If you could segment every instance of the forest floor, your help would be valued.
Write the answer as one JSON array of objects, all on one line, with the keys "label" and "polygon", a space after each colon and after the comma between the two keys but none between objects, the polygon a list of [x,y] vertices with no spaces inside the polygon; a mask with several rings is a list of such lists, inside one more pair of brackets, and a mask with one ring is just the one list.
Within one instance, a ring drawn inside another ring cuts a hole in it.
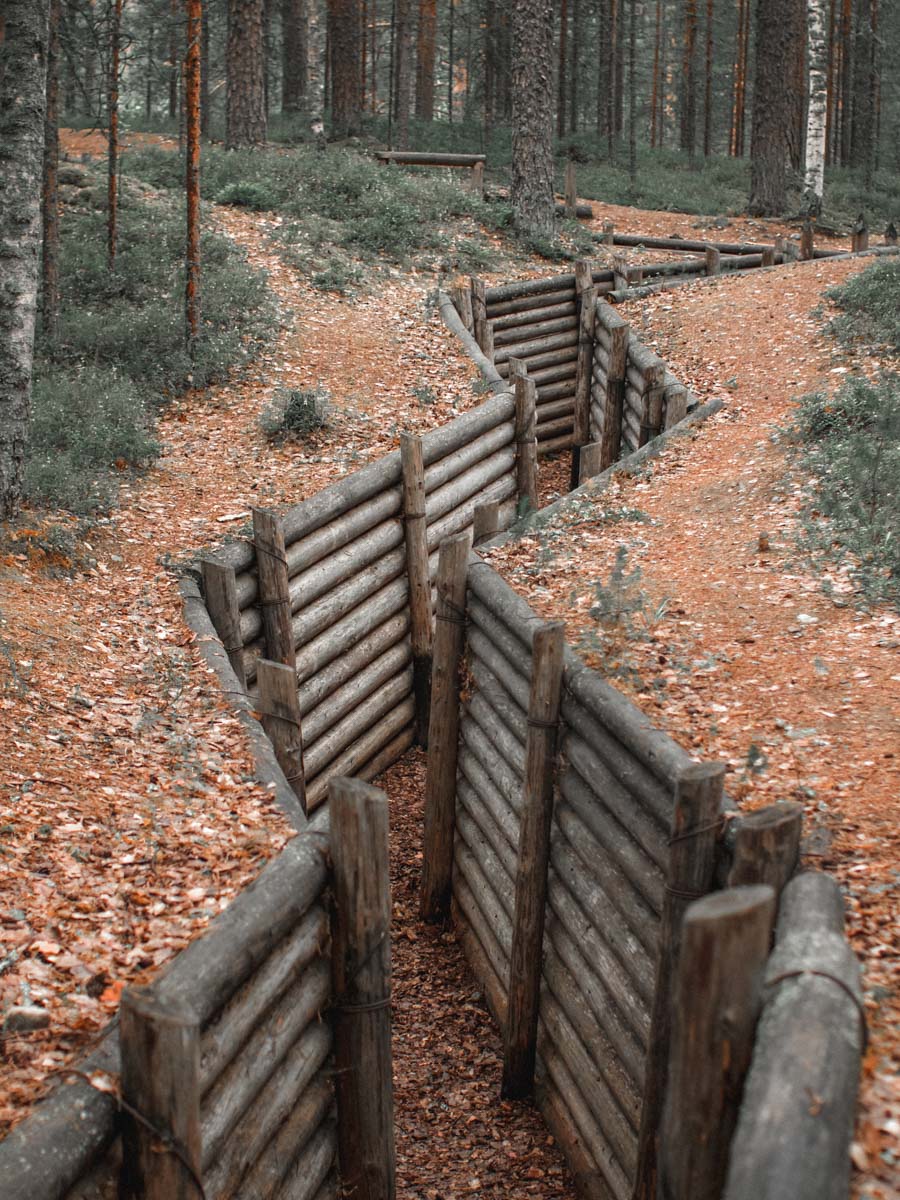
[{"label": "forest floor", "polygon": [[[423,432],[480,401],[473,370],[424,303],[433,278],[396,271],[372,294],[349,301],[315,290],[273,253],[266,236],[278,217],[215,208],[214,219],[269,275],[284,321],[271,345],[244,375],[207,392],[183,396],[163,414],[158,433],[163,453],[153,469],[123,484],[117,509],[95,526],[77,564],[11,543],[0,560],[0,758],[5,796],[0,857],[0,1011],[27,1001],[48,1010],[48,1029],[3,1037],[0,1062],[0,1132],[18,1121],[64,1067],[81,1055],[115,1010],[122,987],[147,977],[204,928],[291,834],[253,773],[243,736],[183,626],[173,565],[243,527],[252,506],[294,503],[395,445],[400,427]],[[451,1200],[467,1194],[558,1197],[572,1193],[559,1157],[531,1108],[498,1103],[499,1042],[451,935],[420,929],[415,919],[422,765],[415,754],[380,780],[393,800],[399,1196],[407,1200]],[[881,734],[855,719],[855,705],[882,697],[884,658],[873,631],[853,624],[855,609],[845,609],[844,669],[830,666],[829,697],[804,694],[814,656],[827,663],[828,648],[775,657],[760,676],[785,695],[776,715],[794,729],[808,724],[806,705],[836,706],[834,679],[852,678],[839,717],[852,726],[849,789],[837,789],[838,839],[826,854],[852,890],[854,935],[879,988],[888,965],[873,930],[887,919],[887,896],[864,888],[881,880],[888,811],[857,801],[892,764],[878,758]],[[728,489],[745,451],[763,435],[740,432],[762,403],[768,420],[787,410],[787,391],[773,399],[772,374],[748,379],[735,403],[696,440],[710,488],[721,485],[713,521],[730,520],[735,550],[756,537],[757,500],[771,532],[781,511],[766,492],[750,489],[739,512]],[[659,347],[694,390],[722,387],[746,356],[728,306],[753,276],[690,292],[686,318]],[[741,314],[792,349],[791,378],[800,390],[800,359],[820,352],[807,316],[821,289],[858,267],[845,263],[805,265],[786,275],[784,289],[763,285]],[[277,387],[327,386],[332,402],[329,426],[304,444],[271,445],[257,420]],[[723,564],[677,584],[712,632],[733,583]],[[697,218],[595,206],[598,226],[608,215],[622,231],[697,234]],[[705,536],[686,489],[679,534],[698,563],[722,538]],[[880,1138],[890,1099],[880,1095],[885,1077],[869,1054],[866,1113]],[[880,1147],[865,1133],[856,1159],[871,1200],[890,1195],[875,1185]],[[887,1024],[874,1012],[873,1055],[884,1056],[892,1045]],[[758,223],[736,222],[717,237],[764,237]],[[645,307],[666,316],[681,311],[683,291]],[[722,303],[721,325],[694,307],[693,295]],[[825,626],[813,589],[803,608]],[[682,478],[683,464],[659,475],[667,487]],[[872,858],[844,854],[842,838]],[[544,501],[566,472],[555,467]],[[72,153],[91,152],[77,140]]]}]

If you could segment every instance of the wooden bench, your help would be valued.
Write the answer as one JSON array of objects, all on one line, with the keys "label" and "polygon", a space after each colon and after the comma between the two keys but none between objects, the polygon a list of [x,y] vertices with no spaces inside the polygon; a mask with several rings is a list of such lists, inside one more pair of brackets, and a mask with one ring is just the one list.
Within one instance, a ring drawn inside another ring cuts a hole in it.
[{"label": "wooden bench", "polygon": [[480,196],[483,192],[484,167],[486,162],[486,154],[469,154],[434,152],[390,151],[378,151],[375,156],[381,163],[409,166],[419,166],[461,168],[469,169],[471,173],[470,180],[470,190]]}]

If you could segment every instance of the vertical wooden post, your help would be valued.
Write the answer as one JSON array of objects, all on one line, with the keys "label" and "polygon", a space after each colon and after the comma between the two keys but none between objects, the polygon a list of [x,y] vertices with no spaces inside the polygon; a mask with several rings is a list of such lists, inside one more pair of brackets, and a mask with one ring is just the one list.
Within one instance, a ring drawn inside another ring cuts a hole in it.
[{"label": "vertical wooden post", "polygon": [[469,333],[473,333],[474,325],[471,289],[461,285],[455,285],[451,290],[451,297],[464,326]]},{"label": "vertical wooden post", "polygon": [[577,487],[580,476],[580,448],[590,440],[590,412],[597,291],[593,286],[591,263],[580,259],[575,265],[577,309],[579,316],[578,351],[574,399],[573,438],[570,487]]},{"label": "vertical wooden post", "polygon": [[604,220],[602,228],[602,238],[603,242],[607,247],[612,248],[614,244],[615,227],[613,222],[609,220]]},{"label": "vertical wooden post", "polygon": [[768,884],[779,894],[793,874],[798,861],[803,818],[803,805],[793,802],[779,802],[739,818],[732,863],[728,879],[728,887],[755,884]]},{"label": "vertical wooden post", "polygon": [[581,447],[581,453],[579,457],[579,485],[591,478],[601,473],[602,451],[602,444],[598,442],[590,442]]},{"label": "vertical wooden post", "polygon": [[807,217],[802,224],[801,231],[800,254],[801,260],[806,261],[813,259],[814,255],[814,234],[812,221]]},{"label": "vertical wooden post", "polygon": [[257,662],[257,681],[259,692],[259,708],[263,727],[274,748],[277,760],[299,801],[304,813],[307,811],[301,721],[296,672],[284,664],[260,658]]},{"label": "vertical wooden post", "polygon": [[762,252],[762,267],[770,267],[775,265],[775,260],[776,250],[774,246],[770,247],[765,247]]},{"label": "vertical wooden post", "polygon": [[256,550],[259,594],[266,657],[273,661],[284,663],[294,668],[296,660],[292,622],[291,605],[284,538],[280,521],[271,510],[253,508],[254,543]]},{"label": "vertical wooden post", "polygon": [[636,1200],[656,1200],[658,1164],[657,1155],[659,1124],[666,1089],[671,1017],[671,991],[680,952],[682,919],[689,903],[704,896],[711,888],[715,870],[717,837],[720,826],[725,766],[719,763],[700,763],[686,767],[677,781],[670,843],[669,862],[660,931],[657,968],[639,1136],[637,1177],[633,1195]]},{"label": "vertical wooden post", "polygon": [[475,195],[479,197],[483,197],[484,187],[484,162],[476,162],[471,169],[470,184],[470,191]]},{"label": "vertical wooden post", "polygon": [[443,921],[449,912],[451,892],[456,795],[459,715],[459,675],[464,645],[466,586],[470,542],[467,533],[444,539],[440,548],[437,581],[437,618],[435,635],[432,697],[425,795],[423,863],[420,902],[421,917],[427,921]]},{"label": "vertical wooden post", "polygon": [[623,254],[617,254],[613,256],[612,263],[614,290],[618,291],[627,290],[630,285],[628,258]]},{"label": "vertical wooden post", "polygon": [[518,507],[520,515],[527,504],[528,511],[535,511],[538,506],[537,448],[536,431],[536,404],[537,390],[534,381],[525,375],[517,374],[514,379],[515,395],[515,429]]},{"label": "vertical wooden post", "polygon": [[[122,1097],[127,1106],[122,1114],[123,1153],[119,1195],[125,1200],[200,1200],[202,1194],[199,1027],[192,1014],[161,1005],[150,989],[128,988],[122,994],[119,1016]],[[154,1130],[168,1139],[163,1143]],[[132,1109],[142,1120],[130,1115]]]},{"label": "vertical wooden post", "polygon": [[706,272],[707,276],[714,276],[721,273],[721,253],[715,246],[707,246],[705,253]]},{"label": "vertical wooden post", "polygon": [[337,1101],[339,1164],[344,1193],[356,1200],[392,1200],[395,1195],[395,1165],[390,1002],[391,998],[390,893],[387,798],[381,791],[360,781],[340,778],[329,781],[331,852],[333,864],[332,963],[335,1068],[334,1075]]},{"label": "vertical wooden post", "polygon": [[660,1188],[667,1200],[721,1200],[732,1136],[737,1123],[743,1086],[753,1051],[753,1036],[761,1005],[761,985],[774,922],[776,901],[772,887],[752,886],[715,893],[691,905],[685,914],[681,955],[673,995],[674,1013],[668,1084],[660,1140]]},{"label": "vertical wooden post", "polygon": [[476,504],[473,511],[473,543],[475,547],[495,534],[500,530],[500,503],[497,499]]},{"label": "vertical wooden post", "polygon": [[575,219],[577,210],[576,168],[574,160],[567,160],[565,175],[565,216],[569,219]]},{"label": "vertical wooden post", "polygon": [[485,352],[485,345],[487,336],[486,331],[488,327],[485,284],[480,278],[470,277],[473,318],[473,330],[475,339],[481,349]]},{"label": "vertical wooden post", "polygon": [[884,236],[884,245],[893,246],[897,245],[898,239],[898,235],[896,226],[893,221],[890,221],[885,229]]},{"label": "vertical wooden post", "polygon": [[409,588],[410,626],[413,666],[416,736],[418,745],[427,747],[430,695],[432,628],[431,585],[428,558],[424,463],[421,437],[407,433],[400,433],[403,513],[404,517]]},{"label": "vertical wooden post", "polygon": [[514,1099],[530,1096],[533,1088],[545,914],[559,714],[563,674],[564,628],[562,621],[542,625],[534,632],[519,846],[516,881],[514,918],[509,972],[507,1025],[505,1032],[502,1096]]},{"label": "vertical wooden post", "polygon": [[644,372],[644,388],[642,400],[642,417],[639,438],[639,446],[643,446],[662,431],[663,419],[663,405],[665,396],[664,367],[660,365],[648,365]]},{"label": "vertical wooden post", "polygon": [[236,590],[236,578],[234,569],[223,565],[210,558],[203,558],[201,562],[201,572],[204,600],[209,615],[226,652],[241,689],[246,692],[246,681],[243,657],[243,645],[240,628],[240,614]]},{"label": "vertical wooden post", "polygon": [[629,326],[624,322],[611,325],[610,334],[609,364],[607,378],[607,392],[605,402],[603,428],[601,438],[602,451],[601,460],[601,469],[606,469],[619,458],[622,435]]}]

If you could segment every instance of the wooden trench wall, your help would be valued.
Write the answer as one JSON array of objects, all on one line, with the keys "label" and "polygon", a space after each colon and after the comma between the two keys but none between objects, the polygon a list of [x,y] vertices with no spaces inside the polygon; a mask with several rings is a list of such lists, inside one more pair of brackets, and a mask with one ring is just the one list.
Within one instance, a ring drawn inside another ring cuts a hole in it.
[{"label": "wooden trench wall", "polygon": [[[331,1024],[328,1017],[332,989],[329,944],[327,843],[321,834],[300,833],[240,896],[148,986],[125,990],[118,1019],[95,1050],[0,1145],[0,1192],[6,1200],[111,1200],[117,1196],[163,1200],[200,1195],[198,1181],[207,1200],[326,1199],[337,1195]],[[93,1085],[120,1074],[122,1112],[111,1094]],[[156,1138],[162,1132],[177,1149],[165,1153]]]}]

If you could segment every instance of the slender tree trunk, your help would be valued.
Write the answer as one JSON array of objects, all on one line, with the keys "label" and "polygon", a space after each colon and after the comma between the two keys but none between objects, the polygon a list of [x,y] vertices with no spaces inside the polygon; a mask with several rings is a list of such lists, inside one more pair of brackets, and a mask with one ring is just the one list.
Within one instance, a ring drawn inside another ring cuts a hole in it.
[{"label": "slender tree trunk", "polygon": [[821,212],[824,189],[824,177],[826,138],[827,90],[825,19],[825,0],[808,0],[809,86],[805,165],[806,202],[812,212],[817,215]]},{"label": "slender tree trunk", "polygon": [[865,167],[869,163],[872,151],[875,116],[875,82],[874,63],[875,41],[874,27],[877,19],[873,0],[856,0],[855,10],[856,26],[853,39],[853,107],[850,161],[852,166]]},{"label": "slender tree trunk", "polygon": [[201,302],[200,294],[201,254],[200,231],[200,159],[202,0],[187,0],[186,51],[184,73],[184,84],[186,127],[186,278],[185,307],[187,344],[193,356],[200,334]]},{"label": "slender tree trunk", "polygon": [[793,48],[784,34],[784,13],[782,0],[757,0],[757,47],[753,100],[751,155],[751,188],[749,208],[753,216],[775,216],[784,212],[787,196],[787,169],[789,160],[791,128],[793,117]]},{"label": "slender tree trunk", "polygon": [[560,0],[560,21],[558,67],[558,87],[556,128],[557,136],[561,138],[565,131],[566,95],[566,80],[568,49],[568,0]]},{"label": "slender tree trunk", "polygon": [[[825,151],[824,166],[830,165],[834,162],[833,144],[835,91],[835,68],[837,59],[835,37],[835,30],[836,0],[829,0],[829,11],[826,47],[827,71],[826,95],[825,132]],[[810,43],[810,56],[813,52],[811,41]]]},{"label": "slender tree trunk", "polygon": [[61,0],[51,0],[50,6],[46,88],[46,108],[44,130],[43,182],[42,195],[42,265],[41,310],[43,333],[50,341],[55,341],[58,331],[59,301],[59,252],[60,230],[58,184],[59,142],[59,79]]},{"label": "slender tree trunk", "polygon": [[852,0],[843,0],[840,36],[841,44],[840,101],[840,164],[845,165],[850,162],[852,125],[851,121],[852,109],[852,69],[853,65],[852,46]]},{"label": "slender tree trunk", "polygon": [[377,113],[377,70],[378,62],[377,47],[378,7],[377,0],[371,0],[370,41],[370,61],[371,65],[370,84],[370,110],[373,115]]},{"label": "slender tree trunk", "polygon": [[5,0],[0,17],[0,278],[3,282],[0,291],[0,519],[10,519],[18,512],[21,497],[29,419],[41,220],[41,194],[48,36],[48,3],[37,0]]},{"label": "slender tree trunk", "polygon": [[625,79],[626,39],[624,35],[625,25],[625,15],[624,0],[617,0],[618,14],[618,29],[615,48],[614,126],[617,139],[621,139],[624,133],[625,91],[624,87]]},{"label": "slender tree trunk", "polygon": [[362,103],[360,89],[360,0],[329,0],[332,98],[332,129],[334,136],[341,138],[357,133],[360,125]]},{"label": "slender tree trunk", "polygon": [[282,0],[281,9],[282,31],[282,111],[288,113],[301,111],[305,104],[308,86],[308,21],[307,0]]},{"label": "slender tree trunk", "polygon": [[511,197],[517,228],[532,236],[551,238],[554,230],[552,88],[553,0],[518,0],[512,11],[513,127]]},{"label": "slender tree trunk", "polygon": [[153,54],[154,46],[155,28],[152,22],[147,32],[146,43],[145,69],[144,108],[145,120],[149,123],[152,114],[153,94],[153,77],[155,66]]},{"label": "slender tree trunk", "polygon": [[607,94],[607,121],[608,155],[610,162],[615,162],[617,155],[617,141],[618,129],[616,117],[617,105],[617,96],[621,87],[621,77],[618,70],[619,60],[618,43],[620,39],[619,28],[620,0],[610,0],[609,21],[609,82]]},{"label": "slender tree trunk", "polygon": [[680,148],[688,153],[693,161],[696,147],[696,90],[695,75],[697,28],[698,23],[697,0],[686,0],[684,22],[680,127]]},{"label": "slender tree trunk", "polygon": [[712,96],[713,78],[714,36],[714,0],[707,0],[706,11],[705,77],[704,106],[704,126],[703,149],[704,157],[708,159],[711,154],[713,94]]},{"label": "slender tree trunk", "polygon": [[406,149],[409,144],[409,121],[411,105],[412,73],[412,0],[396,0],[395,25],[395,76],[394,91],[397,127],[396,142],[399,149]]},{"label": "slender tree trunk", "polygon": [[599,0],[598,21],[597,68],[597,96],[596,131],[599,138],[608,137],[610,74],[610,56],[609,52],[610,30],[610,13],[609,0]]},{"label": "slender tree trunk", "polygon": [[245,148],[264,144],[266,139],[264,39],[264,0],[228,0],[228,24],[226,54],[226,149]]},{"label": "slender tree trunk", "polygon": [[652,149],[657,147],[657,110],[660,100],[660,63],[662,16],[662,0],[656,0],[654,46],[652,74],[650,114],[650,143]]},{"label": "slender tree trunk", "polygon": [[209,5],[208,1],[202,5],[201,29],[201,64],[200,87],[200,131],[202,137],[209,137],[210,109],[210,30]]},{"label": "slender tree trunk", "polygon": [[637,9],[639,0],[630,0],[629,7],[629,37],[628,48],[629,70],[629,175],[632,194],[636,194],[637,184],[637,164],[636,133],[637,109],[636,64],[637,21]]},{"label": "slender tree trunk", "polygon": [[455,18],[456,0],[448,0],[448,27],[447,31],[448,49],[447,105],[448,115],[448,123],[452,124],[453,120],[455,71]]},{"label": "slender tree trunk", "polygon": [[168,83],[168,113],[170,120],[174,121],[178,114],[178,83],[179,69],[178,65],[180,60],[178,36],[178,25],[179,11],[178,0],[170,0],[169,11]]},{"label": "slender tree trunk", "polygon": [[435,67],[437,23],[437,0],[419,0],[419,14],[416,65],[416,117],[424,121],[434,121]]},{"label": "slender tree trunk", "polygon": [[110,270],[114,269],[117,250],[118,185],[119,115],[119,84],[121,25],[124,0],[113,0],[110,40],[110,61],[108,91],[108,165],[107,192],[108,207],[107,220],[107,238],[108,266]]},{"label": "slender tree trunk", "polygon": [[806,124],[806,97],[808,81],[806,69],[806,52],[807,30],[806,12],[807,0],[789,0],[787,11],[788,19],[783,34],[793,48],[792,77],[792,115],[790,131],[790,164],[795,173],[802,175],[804,166],[804,139]]},{"label": "slender tree trunk", "polygon": [[578,128],[578,96],[580,49],[583,34],[582,27],[582,19],[581,0],[573,0],[571,28],[571,48],[569,82],[569,129],[572,134],[576,133]]}]

